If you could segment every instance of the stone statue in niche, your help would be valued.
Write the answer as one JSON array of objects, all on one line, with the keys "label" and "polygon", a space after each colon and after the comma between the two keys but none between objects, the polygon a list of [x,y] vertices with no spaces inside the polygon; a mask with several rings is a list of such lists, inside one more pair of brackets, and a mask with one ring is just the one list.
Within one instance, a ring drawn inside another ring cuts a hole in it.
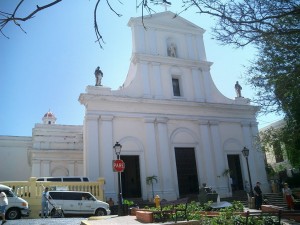
[{"label": "stone statue in niche", "polygon": [[103,72],[101,71],[99,65],[96,69],[94,75],[95,73],[96,82],[95,86],[102,86],[101,83],[102,78],[103,76]]},{"label": "stone statue in niche", "polygon": [[176,51],[177,51],[176,47],[174,43],[171,43],[168,48],[168,56],[173,57],[177,57]]},{"label": "stone statue in niche", "polygon": [[238,97],[242,97],[241,94],[241,92],[242,88],[238,82],[239,81],[236,81],[235,88],[237,96]]}]

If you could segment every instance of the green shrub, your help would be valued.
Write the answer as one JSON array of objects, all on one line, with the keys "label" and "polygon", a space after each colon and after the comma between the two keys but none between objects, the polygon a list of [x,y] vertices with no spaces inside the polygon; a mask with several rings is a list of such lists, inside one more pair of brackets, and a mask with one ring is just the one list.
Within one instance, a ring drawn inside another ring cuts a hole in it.
[{"label": "green shrub", "polygon": [[[199,221],[199,225],[224,225],[243,224],[247,219],[236,212],[244,212],[244,207],[242,203],[238,201],[234,201],[230,207],[223,208],[215,211],[219,211],[219,215],[215,217],[209,217],[204,214],[198,213],[204,211],[211,212],[212,210],[211,206],[212,202],[207,203],[202,205],[198,202],[193,201],[188,204],[187,208],[188,220],[195,220]],[[248,224],[251,225],[270,225],[277,221],[277,217],[249,217]],[[144,207],[152,211],[159,211],[161,208],[151,207]],[[154,214],[155,221],[159,221],[161,215],[157,214]],[[172,220],[172,218],[165,218],[168,222]],[[184,207],[184,205],[179,205],[179,207]]]},{"label": "green shrub", "polygon": [[134,204],[134,202],[130,200],[124,199],[123,202],[123,204],[127,205],[126,204],[129,206],[133,206]]}]

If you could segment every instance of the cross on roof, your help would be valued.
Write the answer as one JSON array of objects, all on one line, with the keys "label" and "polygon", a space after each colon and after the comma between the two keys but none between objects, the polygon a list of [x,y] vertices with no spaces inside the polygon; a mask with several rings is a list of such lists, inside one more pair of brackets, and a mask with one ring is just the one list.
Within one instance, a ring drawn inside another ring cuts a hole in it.
[{"label": "cross on roof", "polygon": [[162,5],[165,9],[165,11],[167,11],[167,7],[170,7],[171,6],[171,2],[170,2],[166,0],[152,0],[150,1],[156,5]]}]

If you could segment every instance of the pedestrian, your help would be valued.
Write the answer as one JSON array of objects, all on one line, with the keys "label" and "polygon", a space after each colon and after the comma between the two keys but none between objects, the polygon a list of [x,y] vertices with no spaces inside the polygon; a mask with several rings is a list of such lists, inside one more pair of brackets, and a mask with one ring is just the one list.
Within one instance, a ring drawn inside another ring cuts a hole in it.
[{"label": "pedestrian", "polygon": [[292,192],[287,183],[284,183],[283,191],[283,195],[286,202],[288,206],[288,209],[293,210],[294,210],[294,200],[292,194]]},{"label": "pedestrian", "polygon": [[108,202],[106,203],[108,203],[110,207],[114,206],[114,200],[113,202],[112,198],[109,198]]},{"label": "pedestrian", "polygon": [[2,218],[2,224],[6,223],[5,216],[6,208],[8,204],[8,199],[5,193],[6,192],[1,192],[0,195],[0,214]]},{"label": "pedestrian", "polygon": [[255,206],[257,210],[260,210],[261,209],[262,201],[262,192],[260,186],[261,183],[259,182],[257,182],[255,187],[254,188],[255,202]]},{"label": "pedestrian", "polygon": [[42,194],[42,198],[41,205],[42,203],[41,217],[44,218],[44,217],[47,218],[48,216],[49,206],[48,208],[49,194],[49,189],[47,186]]}]

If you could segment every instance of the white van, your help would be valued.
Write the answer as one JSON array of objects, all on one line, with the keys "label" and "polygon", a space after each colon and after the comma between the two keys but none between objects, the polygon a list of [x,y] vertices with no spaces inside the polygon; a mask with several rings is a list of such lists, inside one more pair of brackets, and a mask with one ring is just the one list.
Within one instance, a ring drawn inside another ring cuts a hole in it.
[{"label": "white van", "polygon": [[89,182],[89,179],[87,177],[75,176],[70,176],[66,177],[41,177],[37,178],[37,181],[44,181],[61,182]]},{"label": "white van", "polygon": [[3,185],[0,184],[0,192],[5,192],[6,196],[7,194],[8,201],[8,205],[6,209],[6,213],[5,215],[7,220],[19,219],[22,217],[28,217],[30,212],[30,210],[28,206],[28,202],[21,198],[16,195],[10,187]]},{"label": "white van", "polygon": [[49,211],[51,217],[56,212],[54,207],[58,207],[62,209],[64,215],[72,214],[83,215],[91,215],[102,216],[110,214],[109,204],[108,203],[97,200],[92,194],[88,192],[76,191],[49,191],[50,198]]}]

